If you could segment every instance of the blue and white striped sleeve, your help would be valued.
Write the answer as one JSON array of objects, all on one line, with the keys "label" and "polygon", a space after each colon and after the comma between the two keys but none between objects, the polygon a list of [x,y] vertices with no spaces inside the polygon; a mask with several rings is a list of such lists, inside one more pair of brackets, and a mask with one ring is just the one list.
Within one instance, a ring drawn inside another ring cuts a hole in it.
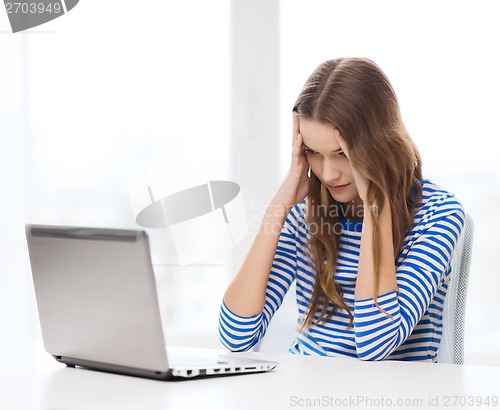
[{"label": "blue and white striped sleeve", "polygon": [[296,276],[297,258],[297,249],[296,238],[298,227],[303,217],[299,203],[290,212],[280,234],[266,289],[266,297],[263,311],[257,315],[250,317],[243,317],[235,314],[222,302],[219,318],[219,338],[222,344],[231,351],[246,351],[255,345],[264,335],[271,319],[280,306],[289,288]]},{"label": "blue and white striped sleeve", "polygon": [[392,316],[380,311],[376,305],[373,298],[355,301],[354,312],[354,325],[356,349],[359,358],[363,360],[381,360],[387,357],[405,341],[428,309],[431,302],[445,279],[454,249],[464,225],[465,214],[461,205],[454,197],[447,197],[423,219],[422,227],[417,226],[413,231],[416,236],[404,258],[396,268],[396,275],[398,290],[387,293],[378,297],[377,301],[380,307]]}]

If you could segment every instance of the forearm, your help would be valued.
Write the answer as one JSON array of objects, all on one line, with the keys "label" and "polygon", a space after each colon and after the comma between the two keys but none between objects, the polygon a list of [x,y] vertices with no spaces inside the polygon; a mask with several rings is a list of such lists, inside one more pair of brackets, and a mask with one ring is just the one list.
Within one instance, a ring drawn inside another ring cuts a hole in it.
[{"label": "forearm", "polygon": [[258,232],[250,249],[239,271],[227,289],[224,296],[224,304],[234,313],[241,316],[253,316],[259,314],[263,309],[265,304],[266,288],[269,276],[276,251],[280,234],[289,210],[285,207],[275,202],[271,202],[266,211]]},{"label": "forearm", "polygon": [[[365,209],[360,247],[360,253],[357,278],[356,282],[355,299],[360,300],[374,297],[375,275],[375,265],[373,255],[373,220],[369,211],[368,206]],[[381,241],[379,245],[381,248],[381,261],[379,274],[380,278],[376,297],[398,289],[397,288],[395,262],[393,243],[392,226],[392,219],[390,207],[386,203],[381,212],[380,219]]]}]

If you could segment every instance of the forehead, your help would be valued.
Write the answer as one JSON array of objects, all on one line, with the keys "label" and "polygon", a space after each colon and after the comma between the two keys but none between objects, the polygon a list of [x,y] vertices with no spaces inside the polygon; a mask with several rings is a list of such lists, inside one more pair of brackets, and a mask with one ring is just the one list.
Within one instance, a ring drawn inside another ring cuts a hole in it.
[{"label": "forehead", "polygon": [[300,118],[299,125],[300,132],[303,137],[303,141],[306,146],[319,152],[323,150],[326,151],[333,151],[340,148],[336,136],[337,128],[330,123],[317,121],[315,120],[304,118]]}]

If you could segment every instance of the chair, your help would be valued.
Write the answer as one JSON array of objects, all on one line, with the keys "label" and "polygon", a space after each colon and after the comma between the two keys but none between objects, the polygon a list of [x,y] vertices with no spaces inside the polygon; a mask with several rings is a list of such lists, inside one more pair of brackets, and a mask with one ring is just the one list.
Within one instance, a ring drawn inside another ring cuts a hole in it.
[{"label": "chair", "polygon": [[437,359],[439,363],[446,363],[463,364],[464,360],[464,323],[469,272],[473,240],[474,227],[472,218],[466,214],[465,221],[465,225],[454,252],[451,263],[452,269],[447,295],[445,299],[443,313],[443,333],[441,342],[438,350]]}]

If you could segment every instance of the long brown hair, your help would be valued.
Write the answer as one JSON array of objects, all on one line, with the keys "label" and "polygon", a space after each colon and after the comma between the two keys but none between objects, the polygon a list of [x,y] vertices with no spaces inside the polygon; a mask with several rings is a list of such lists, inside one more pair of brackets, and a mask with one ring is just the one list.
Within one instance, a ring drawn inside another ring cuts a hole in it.
[{"label": "long brown hair", "polygon": [[[367,199],[373,221],[373,255],[375,267],[375,277],[374,297],[376,303],[379,280],[379,267],[381,259],[381,236],[379,216],[387,196],[391,212],[394,253],[397,260],[407,234],[413,226],[416,207],[421,201],[422,191],[420,182],[422,176],[420,155],[402,122],[398,100],[393,88],[383,71],[371,60],[364,58],[340,58],[324,62],[309,77],[293,108],[300,117],[331,124],[338,128],[347,144],[351,163],[368,181]],[[344,300],[342,289],[334,280],[340,240],[339,232],[332,228],[340,225],[340,204],[335,201],[316,176],[311,172],[312,185],[308,196],[306,218],[310,231],[309,248],[316,272],[316,278],[307,316],[302,326],[308,328],[316,321],[315,314],[321,306],[321,312],[317,322],[328,320],[338,308],[345,310],[350,316],[350,327],[353,322],[353,315]]]}]

